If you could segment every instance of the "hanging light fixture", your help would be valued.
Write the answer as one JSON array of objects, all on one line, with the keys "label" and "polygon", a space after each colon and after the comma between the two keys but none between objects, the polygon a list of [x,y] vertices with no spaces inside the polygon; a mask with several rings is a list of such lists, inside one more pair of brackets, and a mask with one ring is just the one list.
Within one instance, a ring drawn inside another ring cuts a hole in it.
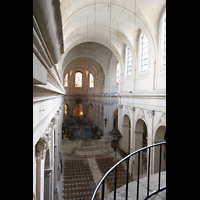
[{"label": "hanging light fixture", "polygon": [[[96,57],[95,53],[96,55],[95,46],[95,30],[96,16],[96,0],[94,0],[94,67],[95,65],[95,55]],[[89,188],[93,190],[95,188],[95,184],[93,180],[93,176],[91,177],[91,181],[89,187]],[[91,139],[92,149],[92,174],[93,172],[93,143]]]},{"label": "hanging light fixture", "polygon": [[[84,165],[87,165],[88,161],[86,155],[86,147],[85,150],[85,155],[84,162],[83,160]],[[88,38],[88,16],[87,19],[87,43],[89,41]],[[88,52],[87,52],[89,56],[89,45],[86,45],[87,49],[88,47]],[[86,64],[88,64],[88,59],[86,56]],[[86,146],[86,139],[84,141]]]}]

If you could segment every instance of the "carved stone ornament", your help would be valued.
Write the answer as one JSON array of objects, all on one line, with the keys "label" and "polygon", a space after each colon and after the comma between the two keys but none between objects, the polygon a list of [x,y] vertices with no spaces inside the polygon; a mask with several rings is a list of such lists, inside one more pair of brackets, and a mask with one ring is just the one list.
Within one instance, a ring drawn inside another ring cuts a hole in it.
[{"label": "carved stone ornament", "polygon": [[130,111],[135,111],[135,107],[130,107]]},{"label": "carved stone ornament", "polygon": [[147,112],[149,115],[149,117],[153,117],[155,113],[155,111],[153,110],[147,110]]},{"label": "carved stone ornament", "polygon": [[82,100],[79,98],[78,98],[74,100],[77,102],[75,103],[80,104]]},{"label": "carved stone ornament", "polygon": [[144,118],[144,110],[142,109],[140,109],[138,114],[138,118]]},{"label": "carved stone ornament", "polygon": [[125,114],[129,114],[129,110],[128,106],[125,106],[124,113]]},{"label": "carved stone ornament", "polygon": [[166,125],[166,113],[162,113],[162,114],[158,123],[161,124]]},{"label": "carved stone ornament", "polygon": [[37,142],[36,147],[36,151],[39,152],[45,150],[47,147],[47,141],[46,143],[45,139],[41,139]]}]

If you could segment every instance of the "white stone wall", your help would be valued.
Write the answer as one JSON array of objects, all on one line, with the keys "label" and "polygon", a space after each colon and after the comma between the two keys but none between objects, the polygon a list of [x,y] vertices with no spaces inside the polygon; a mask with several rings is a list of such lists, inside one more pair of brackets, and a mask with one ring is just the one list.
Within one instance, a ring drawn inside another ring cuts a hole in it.
[{"label": "white stone wall", "polygon": [[61,77],[62,73],[59,63],[60,57],[63,52],[63,43],[61,15],[59,7],[59,1],[54,1],[53,4],[47,1],[33,1],[33,194],[38,200],[49,199],[58,199],[58,193],[56,192],[60,174],[60,168],[59,166],[62,147],[62,131],[64,96],[65,92]]}]

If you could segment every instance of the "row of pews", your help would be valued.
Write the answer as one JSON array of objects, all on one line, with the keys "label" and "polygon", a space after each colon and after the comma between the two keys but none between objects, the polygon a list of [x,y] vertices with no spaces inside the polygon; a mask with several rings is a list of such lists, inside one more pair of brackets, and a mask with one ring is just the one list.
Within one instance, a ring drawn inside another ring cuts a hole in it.
[{"label": "row of pews", "polygon": [[[83,159],[78,159],[80,160],[65,160],[64,165],[64,179],[63,183],[64,191],[64,196],[63,194],[64,199],[73,200],[90,200],[91,197],[96,186],[94,182],[93,176],[88,162],[86,163],[85,164]],[[95,200],[100,200],[98,192],[95,197]]]},{"label": "row of pews", "polygon": [[[106,158],[96,158],[96,162],[101,172],[102,176],[117,162],[114,162],[114,158],[112,157],[108,157]],[[117,189],[125,184],[126,184],[126,170],[123,165],[122,162],[117,168]],[[108,188],[110,193],[111,192],[114,190],[114,175],[115,171],[113,170],[106,178],[105,180]],[[129,172],[129,182],[133,181],[132,180],[132,178]]]}]

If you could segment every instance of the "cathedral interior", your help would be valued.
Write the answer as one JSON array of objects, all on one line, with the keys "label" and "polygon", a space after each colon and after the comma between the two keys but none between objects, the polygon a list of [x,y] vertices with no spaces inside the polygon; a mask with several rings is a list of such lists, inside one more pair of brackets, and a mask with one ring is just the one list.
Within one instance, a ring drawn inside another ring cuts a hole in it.
[{"label": "cathedral interior", "polygon": [[[37,0],[33,0],[33,7],[33,200],[90,199],[99,181],[111,167],[128,155],[144,147],[166,141],[166,0],[160,0]],[[158,172],[162,171],[161,184],[165,185],[166,167],[166,147],[164,143],[160,149],[157,145],[151,149],[151,157],[149,157],[149,149],[143,151],[139,160],[137,156],[131,157],[128,168],[125,161],[118,166],[118,172],[116,185],[117,191],[121,191],[126,185],[126,181],[133,186],[139,177],[142,182],[150,173],[152,179],[157,176]],[[105,180],[105,199],[113,199],[108,196],[114,191],[115,175],[113,170]],[[102,185],[95,195],[95,200],[101,199]],[[166,199],[166,192],[162,191],[156,198],[160,199]],[[123,192],[119,193],[117,199],[124,199]],[[140,199],[144,198],[141,191]],[[136,165],[140,162],[140,168]]]}]

